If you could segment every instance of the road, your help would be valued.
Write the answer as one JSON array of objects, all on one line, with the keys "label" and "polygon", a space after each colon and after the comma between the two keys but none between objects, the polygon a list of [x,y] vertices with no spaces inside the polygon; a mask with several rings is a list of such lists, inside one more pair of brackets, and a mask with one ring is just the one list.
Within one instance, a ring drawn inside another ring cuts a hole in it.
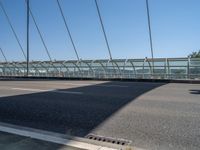
[{"label": "road", "polygon": [[120,138],[132,141],[131,145],[147,149],[162,149],[166,150],[187,149],[200,149],[200,84],[156,83],[133,82],[101,81],[16,81],[2,81],[0,83],[0,122],[4,122],[18,125],[57,132],[75,136],[84,137],[91,133],[107,137]]},{"label": "road", "polygon": [[4,132],[0,132],[0,149],[3,150],[80,150],[78,149],[53,143],[40,140],[32,139],[30,138],[17,135],[5,133]]}]

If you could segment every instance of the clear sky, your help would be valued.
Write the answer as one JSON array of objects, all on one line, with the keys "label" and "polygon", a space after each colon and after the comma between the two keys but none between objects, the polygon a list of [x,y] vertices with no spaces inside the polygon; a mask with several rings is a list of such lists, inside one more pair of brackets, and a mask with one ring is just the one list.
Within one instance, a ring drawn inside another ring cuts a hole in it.
[{"label": "clear sky", "polygon": [[[155,57],[184,57],[193,51],[200,49],[200,0],[149,0],[152,25],[152,32],[154,47],[154,53]],[[101,11],[113,58],[138,58],[151,57],[149,43],[147,20],[146,11],[145,0],[99,0],[99,6]],[[95,5],[94,0],[60,0],[70,29],[79,54],[82,59],[102,59],[109,58],[108,52],[106,47]],[[56,0],[30,0],[31,7],[53,59],[60,60],[72,60],[77,58],[74,52],[68,36],[56,2]],[[26,50],[26,9],[24,0],[1,0],[5,7],[23,46]],[[0,46],[4,51],[9,60],[23,60],[23,56],[12,33],[4,15],[0,8]],[[48,58],[32,20],[30,21],[30,60],[48,60]],[[2,61],[2,56],[0,56],[0,61]]]}]

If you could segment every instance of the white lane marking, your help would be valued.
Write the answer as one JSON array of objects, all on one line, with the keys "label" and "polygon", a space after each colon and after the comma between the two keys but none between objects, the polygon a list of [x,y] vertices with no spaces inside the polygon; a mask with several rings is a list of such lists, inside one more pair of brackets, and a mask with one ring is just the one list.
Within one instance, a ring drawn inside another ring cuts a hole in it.
[{"label": "white lane marking", "polygon": [[[112,87],[127,88],[131,86],[125,85],[113,84],[99,83],[72,83],[68,82],[66,83],[49,83],[52,84],[61,85],[65,85],[80,86],[89,86],[104,87]],[[35,82],[37,86],[38,83]],[[31,84],[33,84],[32,82]],[[49,84],[48,82],[47,84]]]},{"label": "white lane marking", "polygon": [[47,90],[37,89],[23,88],[12,88],[10,89],[15,90],[28,91],[38,92],[42,92],[53,91],[51,90]]},{"label": "white lane marking", "polygon": [[75,85],[80,86],[89,86],[94,84],[91,84],[87,83],[89,84],[81,83],[62,83],[65,85],[73,85],[77,86]]},{"label": "white lane marking", "polygon": [[95,86],[106,87],[115,87],[126,88],[130,86],[117,85],[97,85]]},{"label": "white lane marking", "polygon": [[83,86],[93,86],[106,87],[115,87],[126,88],[130,86],[118,85],[110,85],[96,84],[86,84],[72,83],[63,83],[66,85],[73,85],[77,86],[75,85],[80,86],[78,85]]},{"label": "white lane marking", "polygon": [[49,92],[53,92],[58,93],[69,94],[83,94],[83,92],[79,92],[71,91],[63,91],[56,90],[52,91]]},{"label": "white lane marking", "polygon": [[64,145],[70,148],[71,147],[77,149],[97,150],[118,150],[116,149],[110,148],[92,144],[76,140],[78,138],[76,137],[67,138],[66,135],[61,134],[47,131],[30,128],[14,125],[9,124],[0,122],[0,131],[21,136],[22,136],[39,140],[45,141],[53,143]]},{"label": "white lane marking", "polygon": [[7,95],[0,95],[0,97],[7,97]]},{"label": "white lane marking", "polygon": [[83,94],[83,92],[69,91],[60,91],[57,89],[51,89],[47,90],[37,89],[23,88],[12,88],[10,89],[16,90],[25,91],[40,92],[52,92],[56,93],[71,94]]}]

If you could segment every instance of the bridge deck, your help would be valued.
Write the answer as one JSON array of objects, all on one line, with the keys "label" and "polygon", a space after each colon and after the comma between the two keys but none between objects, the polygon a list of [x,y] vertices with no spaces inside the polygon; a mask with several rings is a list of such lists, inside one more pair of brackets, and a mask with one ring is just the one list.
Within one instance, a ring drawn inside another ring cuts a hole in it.
[{"label": "bridge deck", "polygon": [[23,126],[46,130],[82,137],[84,137],[91,133],[103,136],[110,137],[127,139],[132,141],[132,145],[138,147],[154,149],[199,149],[200,147],[200,84],[156,83],[135,82],[99,81],[43,81],[37,80],[35,81],[0,81],[0,122],[4,122]]}]

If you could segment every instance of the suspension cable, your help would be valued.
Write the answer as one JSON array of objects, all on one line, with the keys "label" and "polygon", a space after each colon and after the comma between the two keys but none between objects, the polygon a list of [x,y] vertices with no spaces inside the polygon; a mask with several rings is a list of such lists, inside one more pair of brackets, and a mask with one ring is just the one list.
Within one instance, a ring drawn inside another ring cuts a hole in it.
[{"label": "suspension cable", "polygon": [[149,38],[150,42],[149,40],[150,44],[151,52],[152,60],[152,64],[153,70],[152,68],[154,74],[154,57],[153,46],[152,33],[151,26],[151,22],[149,8],[149,4],[148,0],[146,0],[146,8],[147,12],[148,24],[149,34]]},{"label": "suspension cable", "polygon": [[0,46],[0,51],[6,63],[8,62],[6,57],[1,47]]},{"label": "suspension cable", "polygon": [[12,24],[8,15],[6,11],[2,2],[0,0],[0,7],[2,8],[3,12],[6,17],[6,19],[11,29],[18,44],[20,48],[22,53],[23,53],[24,58],[26,59],[26,55],[22,46],[22,44],[21,44],[19,39]]},{"label": "suspension cable", "polygon": [[56,0],[61,14],[63,20],[67,31],[71,41],[74,51],[79,62],[80,59],[76,48],[76,47],[73,39],[70,31],[65,17],[64,14],[63,10],[59,1],[60,0]]},{"label": "suspension cable", "polygon": [[[8,61],[4,52],[0,46],[0,51],[2,55],[3,56],[6,63],[8,65],[9,65]],[[8,68],[11,72],[11,68],[8,66]]]},{"label": "suspension cable", "polygon": [[[30,16],[32,17],[32,18],[37,30],[43,45],[47,54],[50,61],[52,62],[52,58],[46,44],[45,43],[44,39],[38,25],[34,16],[30,7],[29,5]],[[27,0],[25,0],[26,5],[27,4]]]},{"label": "suspension cable", "polygon": [[108,40],[105,30],[105,29],[102,18],[98,4],[97,0],[95,0],[96,10],[97,8],[98,15],[101,25],[102,29],[102,33],[103,32],[106,43],[110,58],[110,60],[112,60],[112,56],[111,51]]},{"label": "suspension cable", "polygon": [[38,25],[35,18],[33,14],[30,6],[29,3],[26,2],[28,1],[26,0],[25,0],[26,6],[28,4],[29,6],[28,6],[30,13],[31,18],[32,18],[37,30],[43,45],[47,54],[49,59],[52,64],[51,64],[53,68],[57,70],[58,71],[59,71],[57,67],[53,64],[52,58],[46,44],[43,37]]}]

